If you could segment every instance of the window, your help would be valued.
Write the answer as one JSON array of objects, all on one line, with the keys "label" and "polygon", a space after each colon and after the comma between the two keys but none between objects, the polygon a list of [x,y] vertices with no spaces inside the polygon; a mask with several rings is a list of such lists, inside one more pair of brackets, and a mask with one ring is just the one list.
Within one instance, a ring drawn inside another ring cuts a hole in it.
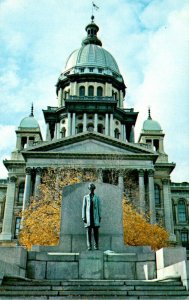
[{"label": "window", "polygon": [[77,133],[79,133],[83,132],[83,124],[79,124],[77,127]]},{"label": "window", "polygon": [[102,73],[103,71],[103,69],[99,68],[98,71],[98,73]]},{"label": "window", "polygon": [[93,97],[94,95],[94,87],[93,86],[89,86],[88,89],[88,96]]},{"label": "window", "polygon": [[89,67],[89,72],[93,72],[94,70],[95,69],[91,67],[90,69]]},{"label": "window", "polygon": [[22,204],[23,203],[24,191],[25,183],[23,182],[21,183],[20,184],[18,190],[18,204]]},{"label": "window", "polygon": [[26,147],[27,141],[27,137],[22,137],[21,140],[21,149],[24,149]]},{"label": "window", "polygon": [[19,217],[17,217],[15,221],[15,238],[17,238],[20,230],[21,218]]},{"label": "window", "polygon": [[79,96],[82,96],[80,97],[85,96],[85,87],[84,86],[80,86],[79,91]]},{"label": "window", "polygon": [[154,141],[153,139],[153,144],[155,148],[156,152],[157,151],[159,150],[159,140],[155,139]]},{"label": "window", "polygon": [[119,139],[120,133],[118,129],[116,128],[114,132],[114,134],[115,138]]},{"label": "window", "polygon": [[103,134],[104,133],[104,129],[102,124],[98,124],[98,132]]},{"label": "window", "polygon": [[188,232],[186,231],[181,231],[181,234],[180,234],[182,246],[187,248],[187,250],[189,246],[188,243],[189,245],[188,240]]},{"label": "window", "polygon": [[178,205],[178,221],[181,222],[185,222],[187,221],[186,212],[186,208],[185,201],[183,200],[179,200]]},{"label": "window", "polygon": [[81,68],[79,69],[81,73],[84,73],[84,68]]},{"label": "window", "polygon": [[98,97],[102,97],[103,95],[103,91],[102,87],[97,87],[97,95]]},{"label": "window", "polygon": [[66,137],[66,128],[64,126],[61,131],[61,136],[62,138]]},{"label": "window", "polygon": [[154,187],[155,199],[155,205],[159,207],[160,205],[161,207],[161,201],[160,192],[160,188],[156,183]]}]

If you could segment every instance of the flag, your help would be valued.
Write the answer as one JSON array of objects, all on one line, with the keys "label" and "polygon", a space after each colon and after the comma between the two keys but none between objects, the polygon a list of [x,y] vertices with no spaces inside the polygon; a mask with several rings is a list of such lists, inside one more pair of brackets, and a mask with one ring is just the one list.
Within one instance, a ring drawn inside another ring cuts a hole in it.
[{"label": "flag", "polygon": [[95,9],[96,10],[100,9],[99,8],[93,1],[92,4]]}]

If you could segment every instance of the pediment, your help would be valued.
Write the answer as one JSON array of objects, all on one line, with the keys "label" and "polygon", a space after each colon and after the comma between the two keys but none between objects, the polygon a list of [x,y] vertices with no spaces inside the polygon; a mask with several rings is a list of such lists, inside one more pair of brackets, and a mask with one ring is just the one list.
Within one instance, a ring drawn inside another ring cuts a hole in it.
[{"label": "pediment", "polygon": [[114,138],[108,137],[104,135],[96,133],[81,133],[83,134],[78,134],[74,136],[69,137],[54,141],[43,143],[40,145],[31,148],[25,151],[25,153],[32,152],[55,153],[86,154],[126,154],[130,155],[135,154],[139,154],[139,155],[143,154],[150,155],[154,154],[154,152],[141,146],[125,142],[119,140]]}]

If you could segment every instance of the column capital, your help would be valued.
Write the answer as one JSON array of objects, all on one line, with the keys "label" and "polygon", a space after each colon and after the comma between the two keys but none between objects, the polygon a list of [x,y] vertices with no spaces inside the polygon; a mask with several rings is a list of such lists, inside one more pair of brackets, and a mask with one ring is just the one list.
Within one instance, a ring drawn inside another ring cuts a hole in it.
[{"label": "column capital", "polygon": [[28,167],[25,169],[26,175],[31,175],[32,172],[32,168]]},{"label": "column capital", "polygon": [[140,174],[138,175],[142,177],[143,175],[144,177],[144,170],[143,169],[139,169],[138,174]]},{"label": "column capital", "polygon": [[148,176],[153,177],[154,175],[154,170],[153,169],[149,169],[148,172]]},{"label": "column capital", "polygon": [[8,182],[11,183],[15,183],[17,181],[17,177],[13,175],[14,176],[10,176],[8,179]]},{"label": "column capital", "polygon": [[120,169],[119,172],[119,176],[122,176],[123,178],[125,170],[124,169]]},{"label": "column capital", "polygon": [[170,181],[168,178],[166,178],[162,179],[163,186],[164,185],[168,185]]},{"label": "column capital", "polygon": [[36,169],[36,175],[41,175],[42,173],[42,168],[38,167]]}]

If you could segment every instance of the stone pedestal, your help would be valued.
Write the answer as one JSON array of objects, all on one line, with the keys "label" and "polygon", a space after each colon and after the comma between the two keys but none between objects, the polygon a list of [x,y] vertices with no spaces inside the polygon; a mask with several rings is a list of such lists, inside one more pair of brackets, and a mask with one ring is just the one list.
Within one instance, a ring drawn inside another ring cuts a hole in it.
[{"label": "stone pedestal", "polygon": [[80,254],[79,263],[79,278],[82,279],[103,279],[103,252],[101,251],[90,251],[88,252],[83,252]]}]

